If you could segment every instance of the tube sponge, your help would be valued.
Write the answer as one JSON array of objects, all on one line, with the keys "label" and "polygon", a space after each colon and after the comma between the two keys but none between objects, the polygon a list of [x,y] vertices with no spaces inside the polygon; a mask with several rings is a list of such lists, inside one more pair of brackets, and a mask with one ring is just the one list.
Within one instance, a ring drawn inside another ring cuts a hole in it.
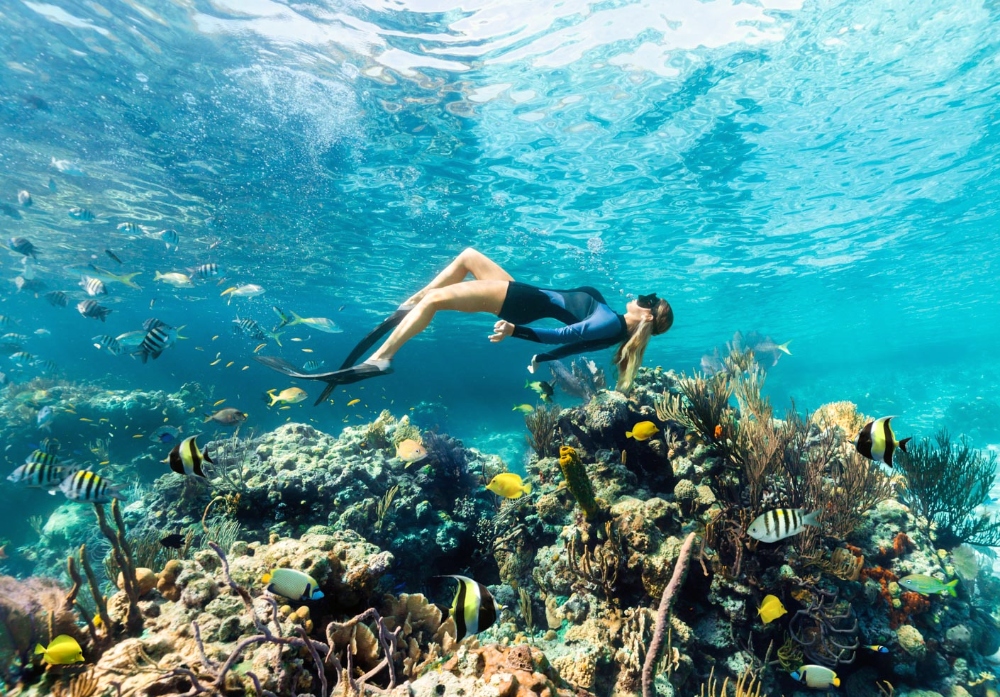
[{"label": "tube sponge", "polygon": [[561,446],[559,452],[559,464],[568,489],[574,497],[588,522],[596,522],[600,510],[590,481],[584,465],[575,449],[568,446]]}]

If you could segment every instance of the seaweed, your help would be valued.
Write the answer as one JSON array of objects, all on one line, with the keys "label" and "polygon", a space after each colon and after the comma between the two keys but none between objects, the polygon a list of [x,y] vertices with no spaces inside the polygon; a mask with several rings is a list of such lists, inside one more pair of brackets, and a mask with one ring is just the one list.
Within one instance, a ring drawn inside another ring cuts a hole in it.
[{"label": "seaweed", "polygon": [[561,410],[557,404],[550,407],[540,407],[525,416],[525,423],[529,432],[526,436],[526,440],[529,445],[540,458],[556,455],[556,440]]}]

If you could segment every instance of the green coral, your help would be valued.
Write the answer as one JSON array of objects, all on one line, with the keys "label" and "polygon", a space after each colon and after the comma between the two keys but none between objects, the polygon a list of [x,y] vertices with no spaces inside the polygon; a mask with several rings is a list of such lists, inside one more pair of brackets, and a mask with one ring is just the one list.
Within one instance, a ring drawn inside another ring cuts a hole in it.
[{"label": "green coral", "polygon": [[600,508],[596,499],[588,474],[575,449],[568,446],[560,446],[559,464],[566,482],[567,488],[574,497],[588,522],[596,522],[600,514]]}]

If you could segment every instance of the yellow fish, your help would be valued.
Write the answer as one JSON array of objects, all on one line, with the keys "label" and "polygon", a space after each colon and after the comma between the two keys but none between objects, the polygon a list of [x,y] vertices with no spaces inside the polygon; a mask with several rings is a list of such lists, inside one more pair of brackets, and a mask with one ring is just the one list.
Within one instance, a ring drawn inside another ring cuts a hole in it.
[{"label": "yellow fish", "polygon": [[313,349],[309,348],[303,348],[302,351],[308,353],[312,353],[313,351]]},{"label": "yellow fish", "polygon": [[777,619],[788,612],[781,602],[780,599],[773,595],[768,595],[764,597],[758,610],[758,614],[765,625]]},{"label": "yellow fish", "polygon": [[52,640],[47,648],[40,644],[36,645],[34,655],[42,655],[43,661],[52,665],[64,665],[83,662],[82,649],[78,643],[73,637],[66,635],[59,635]]},{"label": "yellow fish", "polygon": [[278,408],[280,409],[278,410],[287,410],[291,408],[290,406],[286,405]]},{"label": "yellow fish", "polygon": [[219,337],[219,335],[214,335],[211,339],[211,341],[214,341],[218,339]]},{"label": "yellow fish", "polygon": [[85,417],[81,417],[79,421],[91,423],[93,422],[93,420]]},{"label": "yellow fish", "polygon": [[510,499],[516,499],[525,494],[530,494],[532,489],[530,484],[525,484],[519,475],[507,472],[496,475],[485,488],[500,496]]},{"label": "yellow fish", "polygon": [[347,404],[347,406],[352,406],[362,401],[358,398],[357,398],[350,400]]},{"label": "yellow fish", "polygon": [[396,457],[405,462],[407,467],[415,462],[420,461],[427,457],[428,453],[421,443],[413,439],[404,439],[397,444],[396,453]]},{"label": "yellow fish", "polygon": [[144,435],[142,434],[137,434],[132,437],[135,439],[139,439],[144,438]]},{"label": "yellow fish", "polygon": [[628,438],[633,438],[638,441],[646,441],[660,431],[652,421],[643,421],[634,425],[631,431],[626,431],[625,435]]},{"label": "yellow fish", "polygon": [[213,407],[216,407],[222,404],[226,401],[225,399],[221,399],[213,403]]},{"label": "yellow fish", "polygon": [[246,365],[240,370],[245,371],[249,369],[249,365]]},{"label": "yellow fish", "polygon": [[531,413],[534,411],[534,407],[529,404],[523,404],[519,405],[515,405],[511,411],[518,411],[525,414]]},{"label": "yellow fish", "polygon": [[284,402],[291,404],[301,402],[306,399],[308,395],[303,389],[296,387],[291,387],[283,390],[279,393],[275,394],[275,389],[268,390],[267,393],[270,397],[271,401],[269,407],[274,405],[279,402]]},{"label": "yellow fish", "polygon": [[255,347],[255,348],[253,352],[257,353],[262,349],[268,345],[266,343],[262,343]]},{"label": "yellow fish", "polygon": [[235,362],[236,361],[231,361],[227,363],[225,367],[227,368],[232,366]]},{"label": "yellow fish", "polygon": [[212,363],[211,361],[210,366],[214,366],[221,362],[221,359],[216,358]]}]

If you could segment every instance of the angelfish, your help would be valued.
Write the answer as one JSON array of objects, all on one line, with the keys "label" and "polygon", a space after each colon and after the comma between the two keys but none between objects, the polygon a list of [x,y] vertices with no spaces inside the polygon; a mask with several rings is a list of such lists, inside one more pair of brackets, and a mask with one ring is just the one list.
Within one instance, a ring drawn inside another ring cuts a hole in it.
[{"label": "angelfish", "polygon": [[872,460],[880,461],[892,468],[892,457],[896,447],[907,453],[906,445],[911,440],[911,436],[897,441],[891,428],[890,421],[895,416],[887,416],[868,423],[863,427],[856,441],[856,448],[859,453]]},{"label": "angelfish", "polygon": [[294,569],[284,568],[277,568],[261,577],[261,581],[267,585],[266,590],[271,593],[293,600],[318,600],[325,597],[314,578],[303,572]]},{"label": "angelfish", "polygon": [[196,442],[196,436],[190,436],[173,448],[164,462],[169,464],[172,471],[189,476],[195,476],[207,479],[203,469],[203,462],[214,464],[206,448],[200,452]]},{"label": "angelfish", "polygon": [[464,637],[476,634],[487,629],[496,622],[498,614],[498,606],[487,587],[467,577],[457,575],[449,575],[444,577],[456,579],[459,584],[451,609],[451,614],[454,619],[456,627],[456,641],[461,641]]}]

